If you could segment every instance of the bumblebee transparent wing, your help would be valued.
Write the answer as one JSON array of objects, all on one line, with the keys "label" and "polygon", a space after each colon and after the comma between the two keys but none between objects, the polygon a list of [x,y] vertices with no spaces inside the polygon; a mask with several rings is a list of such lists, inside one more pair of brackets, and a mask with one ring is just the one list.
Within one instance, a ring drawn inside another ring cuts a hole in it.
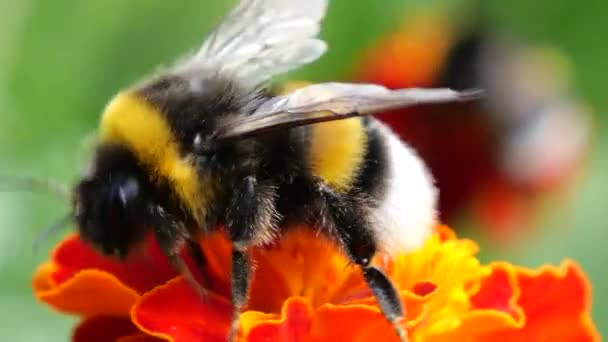
[{"label": "bumblebee transparent wing", "polygon": [[327,0],[242,0],[239,4],[210,35],[197,54],[193,58],[191,62],[218,65],[233,73],[243,81],[253,85],[257,85],[267,81],[273,76],[289,71],[319,58],[326,50],[325,42],[317,38],[320,30],[320,23],[326,12]]},{"label": "bumblebee transparent wing", "polygon": [[417,88],[390,90],[382,86],[369,84],[326,83],[309,86],[299,89],[287,95],[274,97],[261,105],[252,115],[236,119],[221,126],[216,133],[216,138],[225,139],[253,136],[269,131],[328,121],[340,120],[358,116],[363,116],[385,111],[417,105],[470,101],[480,98],[484,92],[480,90],[457,91],[443,88],[437,89],[425,89]]}]

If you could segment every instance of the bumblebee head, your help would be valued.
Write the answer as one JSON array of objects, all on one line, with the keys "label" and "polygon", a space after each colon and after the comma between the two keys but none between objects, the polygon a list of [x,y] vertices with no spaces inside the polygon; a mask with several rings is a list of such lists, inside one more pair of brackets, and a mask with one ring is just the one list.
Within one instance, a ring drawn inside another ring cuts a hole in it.
[{"label": "bumblebee head", "polygon": [[124,258],[132,248],[142,240],[150,225],[151,221],[149,209],[153,202],[152,187],[133,155],[128,149],[120,146],[102,145],[98,150],[89,171],[77,185],[74,191],[73,205],[74,215],[81,237],[99,249],[102,253]]},{"label": "bumblebee head", "polygon": [[183,153],[182,140],[175,128],[171,126],[167,119],[167,115],[162,107],[154,104],[135,92],[128,91],[119,94],[109,103],[102,117],[100,129],[100,144],[105,145],[118,145],[130,153],[135,164],[139,165],[141,169],[142,179],[158,188],[164,185],[168,186],[173,196],[196,221],[203,216],[207,203],[207,197],[205,192],[209,189],[207,182],[202,181],[201,176],[189,154]]}]

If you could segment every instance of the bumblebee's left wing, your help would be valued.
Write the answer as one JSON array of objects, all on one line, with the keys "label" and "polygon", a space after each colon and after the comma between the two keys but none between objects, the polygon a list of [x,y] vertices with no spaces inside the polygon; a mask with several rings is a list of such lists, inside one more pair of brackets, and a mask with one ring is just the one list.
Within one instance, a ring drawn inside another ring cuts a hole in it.
[{"label": "bumblebee's left wing", "polygon": [[265,102],[252,115],[234,119],[220,126],[214,135],[218,139],[230,139],[254,136],[270,131],[329,121],[341,120],[357,116],[364,116],[395,109],[419,105],[453,102],[461,102],[474,100],[480,98],[483,92],[479,90],[467,90],[461,92],[443,88],[439,89],[429,89],[415,88],[391,90],[381,86],[370,84],[322,83],[301,88],[287,95],[274,97]]}]

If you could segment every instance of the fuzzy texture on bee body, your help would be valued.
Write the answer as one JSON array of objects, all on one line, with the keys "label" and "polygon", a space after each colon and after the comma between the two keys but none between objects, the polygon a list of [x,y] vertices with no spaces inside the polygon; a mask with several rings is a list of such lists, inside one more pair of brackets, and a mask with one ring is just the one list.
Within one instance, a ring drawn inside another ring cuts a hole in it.
[{"label": "fuzzy texture on bee body", "polygon": [[[163,76],[135,89],[123,92],[110,102],[102,118],[101,141],[92,177],[101,174],[122,174],[127,178],[131,175],[146,192],[150,206],[159,205],[181,220],[194,224],[188,228],[195,237],[225,223],[225,219],[238,220],[239,208],[231,208],[233,191],[245,177],[254,176],[256,184],[261,188],[259,198],[250,200],[259,212],[248,225],[252,226],[249,238],[256,244],[271,243],[282,228],[300,224],[313,224],[331,235],[334,229],[314,221],[332,221],[319,216],[325,209],[317,189],[321,184],[342,197],[348,197],[347,204],[357,210],[377,230],[370,243],[377,244],[388,252],[417,246],[427,236],[417,228],[411,233],[398,221],[404,208],[415,222],[412,226],[425,226],[430,228],[434,221],[434,190],[430,176],[412,152],[394,137],[392,132],[372,118],[353,118],[301,127],[237,141],[219,142],[206,141],[222,121],[234,120],[235,113],[253,113],[256,103],[262,103],[269,95],[262,91],[246,92],[233,80],[217,77],[211,79],[188,74]],[[417,194],[409,209],[402,191],[410,191]],[[117,245],[124,244],[123,236],[117,233]],[[400,179],[409,170],[410,174],[405,182]],[[131,156],[121,162],[122,154]],[[124,230],[123,225],[109,225]],[[399,233],[401,240],[391,233]]]},{"label": "fuzzy texture on bee body", "polygon": [[97,150],[87,170],[73,192],[74,217],[82,237],[104,253],[125,258],[150,232],[173,264],[191,284],[203,292],[199,283],[181,257],[180,251],[185,248],[204,274],[205,261],[198,242],[200,237],[223,226],[232,244],[232,294],[233,318],[228,339],[233,340],[238,330],[239,311],[246,303],[253,270],[248,251],[250,247],[271,244],[287,229],[298,226],[312,227],[336,242],[350,260],[359,266],[384,315],[403,342],[408,336],[400,323],[404,312],[396,290],[384,273],[370,263],[377,251],[396,252],[418,247],[431,232],[435,218],[436,192],[430,175],[419,158],[387,128],[370,116],[376,112],[416,105],[471,100],[480,96],[478,91],[457,92],[449,89],[390,89],[371,84],[323,83],[275,92],[268,85],[271,78],[317,59],[326,51],[328,45],[317,37],[327,5],[327,0],[309,0],[304,7],[300,0],[243,0],[213,32],[196,54],[145,82],[121,92],[110,101],[102,116]]}]

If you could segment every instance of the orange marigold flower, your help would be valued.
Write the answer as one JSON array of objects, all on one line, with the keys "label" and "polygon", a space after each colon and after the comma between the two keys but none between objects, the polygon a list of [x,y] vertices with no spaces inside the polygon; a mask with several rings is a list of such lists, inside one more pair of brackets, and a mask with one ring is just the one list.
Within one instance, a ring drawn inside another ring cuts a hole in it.
[{"label": "orange marigold flower", "polygon": [[[395,282],[408,313],[405,322],[411,341],[600,341],[590,317],[590,287],[583,273],[573,262],[566,261],[560,268],[545,266],[536,272],[504,263],[483,265],[476,259],[477,245],[469,240],[456,238],[449,229],[441,227],[418,251],[391,257],[380,254],[374,261]],[[73,341],[148,341],[161,340],[179,342],[202,341],[225,341],[230,323],[229,281],[230,245],[220,233],[204,239],[201,244],[208,261],[209,292],[203,300],[169,265],[152,239],[146,242],[144,253],[136,253],[121,263],[99,255],[75,235],[67,237],[55,250],[50,261],[40,266],[33,279],[34,292],[39,299],[57,310],[81,316],[82,321],[73,333]],[[239,341],[397,341],[393,328],[382,316],[358,269],[349,263],[334,245],[308,230],[296,230],[288,234],[273,246],[252,251],[257,267],[248,304],[241,316]]]}]

